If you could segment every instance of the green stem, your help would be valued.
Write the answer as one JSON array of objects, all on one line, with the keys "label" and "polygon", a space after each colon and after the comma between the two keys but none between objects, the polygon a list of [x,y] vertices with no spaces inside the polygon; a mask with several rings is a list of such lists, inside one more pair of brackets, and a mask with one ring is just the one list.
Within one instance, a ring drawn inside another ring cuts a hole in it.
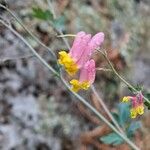
[{"label": "green stem", "polygon": [[129,140],[131,139],[129,139],[123,134],[118,131],[105,117],[100,113],[91,105],[86,101],[88,100],[86,100],[78,94],[72,91],[70,87],[64,79],[62,76],[61,79],[64,84],[72,94],[80,100],[80,102],[81,102],[88,108],[93,112],[104,122],[116,133],[123,139],[135,150],[141,150],[131,141]]},{"label": "green stem", "polygon": [[[121,133],[110,123],[109,122],[105,117],[100,114],[97,110],[84,99],[79,95],[76,93],[72,91],[70,87],[62,77],[62,75],[61,77],[63,82],[72,94],[78,98],[84,105],[92,111],[102,120],[113,130],[127,142],[133,149],[138,150],[140,149],[131,141],[122,133]],[[52,7],[53,9],[53,14],[55,17],[56,20],[56,16],[54,8],[52,5],[51,0],[47,0],[50,6],[50,12]],[[62,37],[64,42],[69,49],[70,49],[70,47],[68,41],[63,37]],[[56,28],[54,27],[60,34],[60,35],[64,36],[63,35],[62,31],[60,31]],[[115,120],[112,118],[114,123],[116,124]],[[61,75],[61,73],[59,74]]]},{"label": "green stem", "polygon": [[93,84],[91,87],[91,89],[99,102],[104,110],[105,110],[106,114],[107,114],[114,124],[122,134],[125,134],[122,129],[121,129],[119,125],[113,116],[110,112],[107,107],[103,101],[100,97],[95,88]]},{"label": "green stem", "polygon": [[[83,104],[93,112],[102,120],[115,132],[127,142],[133,149],[138,150],[140,149],[133,143],[124,135],[117,130],[106,118],[102,115],[91,105],[84,99],[79,95],[78,94],[73,92],[70,87],[64,79],[64,78],[61,77],[59,73],[48,64],[47,63],[32,47],[21,35],[10,26],[5,23],[4,21],[0,20],[1,23],[9,29],[19,38],[25,43],[36,57],[41,61],[44,66],[45,66],[51,71],[59,78],[61,79],[61,80],[73,95],[77,97]],[[38,40],[35,36],[28,31],[25,26],[21,23],[22,27],[33,37],[35,37],[33,38],[37,40],[36,41],[42,45],[44,44]],[[16,20],[20,23],[20,22],[16,16],[8,9],[5,9],[9,11]],[[62,34],[62,32],[58,30],[60,34]],[[66,44],[66,41],[65,42]],[[45,45],[44,46],[45,48]]]},{"label": "green stem", "polygon": [[88,108],[103,121],[115,132],[123,139],[135,150],[140,150],[137,146],[124,135],[117,130],[107,119],[96,110],[93,106],[89,104],[86,100],[76,93],[73,92],[70,87],[67,83],[62,76],[59,76],[61,75],[57,72],[44,60],[32,47],[21,35],[10,26],[5,23],[4,21],[0,20],[0,24],[1,23],[10,30],[19,38],[25,43],[37,58],[41,61],[44,66],[45,66],[56,75],[57,75],[57,77],[61,79],[61,80],[71,93],[76,97]]},{"label": "green stem", "polygon": [[[51,0],[47,0],[48,6],[50,7],[48,7],[50,12],[53,12],[52,13],[55,21],[57,18],[54,7],[52,4],[52,1]],[[49,21],[48,23],[61,35],[63,35],[63,33],[61,29],[56,28],[53,24],[53,22]],[[69,50],[70,48],[69,44],[66,38],[64,37],[62,37],[64,42],[66,45]],[[51,10],[52,10],[53,11],[51,11]]]},{"label": "green stem", "polygon": [[22,36],[9,25],[4,22],[5,21],[0,20],[0,24],[1,23],[10,30],[21,40],[28,46],[31,51],[43,64],[44,65],[50,70],[55,74],[53,75],[60,76],[58,72],[53,69],[53,66],[52,68],[49,64],[48,65],[46,61],[45,63],[45,61],[32,47]]},{"label": "green stem", "polygon": [[[68,49],[70,49],[69,43],[68,42],[66,38],[64,37],[62,37],[62,38]],[[61,29],[57,29],[57,28],[53,26],[56,31],[61,35],[63,35],[63,33]]]},{"label": "green stem", "polygon": [[11,16],[15,18],[15,19],[22,27],[30,36],[32,36],[33,39],[42,46],[50,52],[55,59],[57,63],[57,58],[54,52],[48,47],[37,38],[30,30],[26,28],[26,27],[14,13],[8,8],[0,4],[0,7],[6,10],[11,14],[9,15],[13,15]]},{"label": "green stem", "polygon": [[50,11],[51,13],[52,11],[53,17],[55,20],[57,18],[55,13],[53,5],[51,0],[47,0],[47,3],[49,7],[48,7]]},{"label": "green stem", "polygon": [[[105,50],[105,52],[100,51],[102,50],[97,49],[97,51],[101,53],[104,57],[108,63],[110,67],[116,76],[129,87],[135,92],[138,93],[139,91],[133,86],[128,82],[118,73],[109,59]],[[144,96],[143,95],[144,100],[150,104],[150,101]]]},{"label": "green stem", "polygon": [[62,37],[60,38],[65,37],[76,37],[76,35],[74,34],[62,34],[64,35],[59,35],[56,37]]}]

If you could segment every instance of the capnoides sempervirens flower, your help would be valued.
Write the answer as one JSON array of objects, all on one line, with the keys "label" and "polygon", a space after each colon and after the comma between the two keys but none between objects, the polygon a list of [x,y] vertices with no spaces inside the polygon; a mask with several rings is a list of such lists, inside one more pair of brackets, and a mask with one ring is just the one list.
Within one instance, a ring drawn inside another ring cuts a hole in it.
[{"label": "capnoides sempervirens flower", "polygon": [[65,51],[60,51],[59,54],[59,60],[58,60],[60,64],[64,66],[65,69],[69,75],[74,75],[78,70],[84,66],[86,62],[90,59],[92,54],[97,47],[99,47],[104,40],[104,33],[100,32],[95,35],[92,38],[91,34],[86,34],[86,33],[82,31],[78,33],[77,34],[73,43],[72,47],[68,53]]},{"label": "capnoides sempervirens flower", "polygon": [[73,75],[77,73],[79,69],[80,73],[79,78],[79,80],[75,79],[73,79],[69,82],[72,86],[72,90],[75,92],[77,92],[82,89],[87,90],[94,81],[95,79],[96,70],[95,67],[95,62],[91,57],[93,53],[96,48],[100,47],[100,46],[104,40],[104,33],[102,32],[100,32],[96,34],[92,37],[91,34],[86,34],[86,33],[82,31],[78,33],[77,34],[73,43],[73,45],[68,54],[66,51],[60,51],[59,54],[59,60],[58,60],[61,65],[64,66],[64,67],[66,71],[69,75]]},{"label": "capnoides sempervirens flower", "polygon": [[74,79],[70,81],[70,83],[72,86],[72,90],[75,92],[77,92],[81,89],[87,90],[94,81],[95,79],[96,70],[95,67],[95,62],[92,58],[91,60],[87,61],[83,67],[81,68],[79,80]]},{"label": "capnoides sempervirens flower", "polygon": [[130,101],[131,102],[131,106],[130,113],[131,118],[136,118],[138,114],[139,115],[142,115],[144,112],[143,97],[142,93],[139,93],[135,96],[127,96],[123,98],[122,102],[129,102]]}]

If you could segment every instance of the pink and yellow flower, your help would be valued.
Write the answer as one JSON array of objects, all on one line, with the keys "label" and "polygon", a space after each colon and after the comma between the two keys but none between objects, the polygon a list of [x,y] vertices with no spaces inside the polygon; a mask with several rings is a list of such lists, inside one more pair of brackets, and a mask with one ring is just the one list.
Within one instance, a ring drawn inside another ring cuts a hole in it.
[{"label": "pink and yellow flower", "polygon": [[79,69],[83,67],[86,62],[90,59],[92,54],[93,54],[94,50],[100,46],[104,40],[104,33],[100,32],[95,35],[92,37],[91,38],[91,34],[86,34],[86,33],[82,31],[78,33],[77,34],[73,43],[73,45],[68,54],[66,51],[60,51],[59,54],[59,60],[58,60],[60,64],[64,66],[65,69],[69,75],[74,75]]},{"label": "pink and yellow flower", "polygon": [[135,96],[127,96],[123,98],[122,102],[127,102],[131,101],[130,118],[131,117],[132,118],[136,118],[138,114],[139,115],[142,115],[144,112],[143,97],[142,93],[139,93]]},{"label": "pink and yellow flower", "polygon": [[87,61],[83,67],[82,67],[80,72],[80,76],[79,80],[74,79],[70,81],[70,83],[72,86],[72,90],[75,92],[77,92],[82,89],[87,90],[94,81],[95,79],[96,70],[95,67],[95,62],[92,58],[91,60]]}]

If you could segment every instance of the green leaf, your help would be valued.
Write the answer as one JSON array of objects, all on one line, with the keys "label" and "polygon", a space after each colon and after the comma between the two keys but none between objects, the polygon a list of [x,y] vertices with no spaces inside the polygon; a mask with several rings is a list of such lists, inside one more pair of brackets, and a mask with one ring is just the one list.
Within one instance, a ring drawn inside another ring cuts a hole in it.
[{"label": "green leaf", "polygon": [[141,122],[140,121],[136,121],[131,123],[130,123],[129,127],[127,129],[127,136],[130,138],[134,135],[135,131],[141,127]]},{"label": "green leaf", "polygon": [[119,123],[119,117],[118,113],[114,112],[111,112],[111,113],[115,120]]},{"label": "green leaf", "polygon": [[146,101],[145,100],[144,104],[148,109],[149,111],[150,109],[150,103]]},{"label": "green leaf", "polygon": [[130,118],[130,110],[129,105],[131,104],[127,103],[122,103],[118,104],[118,110],[119,120],[119,124],[123,127],[125,127],[126,123],[129,122]]},{"label": "green leaf", "polygon": [[64,16],[62,16],[57,19],[53,20],[53,22],[52,22],[54,27],[58,29],[64,30],[65,26],[65,22],[66,20]]},{"label": "green leaf", "polygon": [[145,101],[144,103],[146,107],[150,110],[150,97],[150,93],[146,91],[142,92],[144,93],[144,95],[149,101]]},{"label": "green leaf", "polygon": [[118,145],[124,142],[123,141],[123,140],[120,136],[113,132],[114,133],[111,133],[107,135],[100,138],[100,142],[101,141],[106,144]]},{"label": "green leaf", "polygon": [[150,101],[150,93],[146,93],[145,95]]},{"label": "green leaf", "polygon": [[137,91],[142,91],[143,89],[143,87],[141,85],[137,84],[135,88]]},{"label": "green leaf", "polygon": [[53,14],[48,10],[42,10],[42,9],[38,7],[34,7],[33,9],[32,7],[32,13],[33,11],[32,15],[36,18],[43,20],[53,20]]}]

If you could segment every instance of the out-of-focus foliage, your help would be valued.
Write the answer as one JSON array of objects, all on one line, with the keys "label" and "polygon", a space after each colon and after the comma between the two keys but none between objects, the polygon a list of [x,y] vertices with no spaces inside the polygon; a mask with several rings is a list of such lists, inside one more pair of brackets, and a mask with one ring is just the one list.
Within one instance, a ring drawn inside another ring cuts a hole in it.
[{"label": "out-of-focus foliage", "polygon": [[119,138],[121,137],[117,134],[113,132],[114,133],[111,133],[107,135],[100,138],[101,141],[106,144],[117,145],[118,145],[124,142],[122,138]]},{"label": "out-of-focus foliage", "polygon": [[[82,132],[91,130],[94,126],[88,123],[71,101],[72,98],[67,94],[64,88],[59,81],[55,80],[53,76],[42,66],[38,62],[34,57],[28,58],[32,55],[24,44],[17,39],[13,34],[3,27],[0,28],[0,59],[4,62],[0,67],[1,74],[0,79],[0,130],[1,134],[0,147],[7,149],[15,149],[19,150],[23,148],[28,149],[56,149],[54,150],[67,149],[71,145],[77,146],[76,142]],[[76,34],[80,29],[93,34],[99,31],[105,32],[105,42],[103,46],[105,49],[110,50],[110,57],[116,68],[127,73],[126,77],[135,85],[138,83],[148,90],[143,94],[149,98],[149,94],[145,94],[149,90],[150,84],[149,80],[150,68],[149,70],[150,47],[149,40],[150,34],[149,30],[150,26],[150,0],[90,0],[77,0],[73,1],[67,0],[54,0],[54,8],[56,12],[57,19],[54,19],[48,8],[46,1],[36,0],[28,0],[24,1],[16,0],[7,0],[7,5],[22,21],[26,26],[57,54],[58,50],[67,49],[66,45],[62,41],[62,39],[56,37],[56,33],[52,26],[48,23],[50,21],[53,26],[58,29],[62,29],[63,33],[69,33]],[[127,93],[125,86],[111,73],[107,73],[98,71],[95,84],[98,91],[110,109],[117,108],[112,106],[118,103],[118,99]],[[124,105],[118,107],[118,113],[113,114],[117,121],[126,131],[128,137],[132,138],[141,123],[128,120],[128,112]],[[5,18],[10,19],[15,29],[27,39],[48,63],[53,63],[50,55],[42,48],[28,35],[24,31],[3,9],[1,14]],[[148,126],[144,128],[143,136],[139,136],[138,140],[143,144],[141,149],[150,150],[149,143],[149,114],[144,114],[148,116],[145,120]],[[101,141],[107,143],[115,145],[123,142],[115,133],[111,133],[102,137]],[[97,67],[102,67],[106,65],[98,54],[97,57]],[[133,71],[125,70],[125,65],[120,65],[123,61]],[[72,44],[72,38],[66,39]],[[29,112],[29,106],[34,107]],[[17,58],[27,57],[23,59],[17,59]],[[146,104],[150,110],[149,104]],[[16,60],[11,61],[12,58]],[[35,10],[32,9],[34,6]]]},{"label": "out-of-focus foliage", "polygon": [[32,13],[33,17],[38,18],[36,19],[40,19],[44,21],[50,22],[56,29],[60,30],[64,30],[65,28],[65,17],[63,16],[57,17],[59,18],[54,19],[54,17],[51,11],[49,10],[44,10],[39,7],[35,7],[33,8],[32,9]]},{"label": "out-of-focus foliage", "polygon": [[[118,112],[116,113],[112,113],[114,117],[118,123],[122,128],[128,137],[128,138],[132,138],[138,128],[139,129],[141,127],[141,123],[138,121],[132,121],[132,119],[130,119],[130,115],[129,113],[130,111],[129,104],[119,103],[117,109],[118,107]],[[101,141],[106,144],[118,145],[124,142],[124,140],[114,132],[113,132],[101,137],[100,140]]]},{"label": "out-of-focus foliage", "polygon": [[53,19],[53,13],[52,15],[51,11],[47,10],[43,10],[39,7],[34,7],[33,9],[32,7],[33,13],[32,15],[36,18],[43,20],[49,20]]}]

